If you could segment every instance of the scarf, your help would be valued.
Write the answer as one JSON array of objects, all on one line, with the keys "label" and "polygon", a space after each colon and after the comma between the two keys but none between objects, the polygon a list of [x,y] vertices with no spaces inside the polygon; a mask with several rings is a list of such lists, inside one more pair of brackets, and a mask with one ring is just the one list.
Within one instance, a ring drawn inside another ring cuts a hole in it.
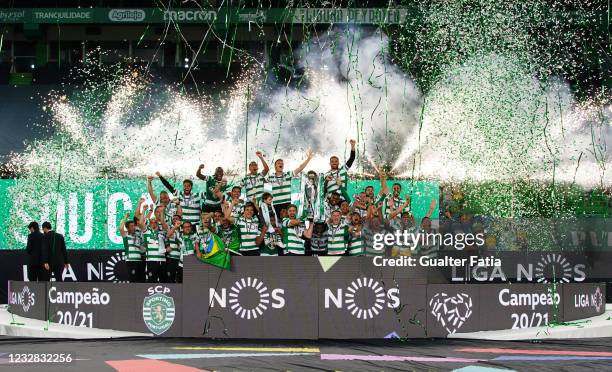
[{"label": "scarf", "polygon": [[273,226],[271,222],[270,213],[274,215],[277,226],[281,226],[280,225],[275,209],[270,207],[266,203],[262,201],[260,207],[261,209],[261,213],[263,216],[265,224],[268,226],[268,231],[275,231]]}]

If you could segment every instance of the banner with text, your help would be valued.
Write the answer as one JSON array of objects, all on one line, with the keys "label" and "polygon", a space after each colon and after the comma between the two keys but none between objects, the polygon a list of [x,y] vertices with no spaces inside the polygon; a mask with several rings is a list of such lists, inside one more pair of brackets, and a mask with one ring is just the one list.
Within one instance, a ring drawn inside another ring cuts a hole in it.
[{"label": "banner with text", "polygon": [[445,337],[452,334],[490,330],[554,326],[565,322],[604,314],[606,286],[600,283],[536,284],[437,284],[428,282],[427,278],[400,274],[402,270],[395,271],[373,267],[370,260],[363,258],[312,257],[298,259],[283,256],[273,260],[263,257],[239,257],[233,260],[232,270],[221,270],[188,257],[185,263],[184,282],[189,284],[103,283],[48,283],[10,282],[8,296],[11,311],[22,316],[78,326],[150,333],[155,335],[218,338],[291,339],[358,339]]},{"label": "banner with text", "polygon": [[[49,192],[39,199],[32,200],[22,193],[18,183],[14,180],[0,180],[0,195],[6,196],[0,200],[0,249],[14,249],[25,247],[28,232],[27,225],[32,221],[50,221],[58,232],[65,235],[68,249],[122,249],[122,242],[118,229],[120,221],[126,212],[134,210],[140,197],[144,197],[147,204],[154,205],[148,193],[145,180],[123,179],[125,180],[98,180],[88,185],[76,188],[69,186],[67,191]],[[439,198],[439,188],[437,182],[411,181],[399,181],[402,186],[402,195],[409,194],[412,198],[412,209],[416,218],[421,218],[427,213],[431,200]],[[351,181],[348,186],[348,192],[351,197],[356,193],[364,190],[366,186],[372,185],[377,193],[380,186],[379,181]],[[194,185],[194,192],[203,191],[204,181],[195,180]],[[166,188],[156,179],[153,184],[157,194]],[[181,189],[180,180],[176,180],[176,188]],[[294,200],[299,198],[299,193],[291,195]],[[389,181],[389,187],[396,181]],[[300,182],[294,178],[294,183]]]},{"label": "banner with text", "polygon": [[264,24],[289,23],[296,24],[371,24],[375,25],[390,24],[403,24],[415,17],[417,11],[406,8],[272,8],[268,9],[246,8],[222,8],[217,9],[187,8],[160,9],[156,8],[6,8],[0,8],[0,23],[78,23],[89,24],[93,23],[104,24],[120,23],[125,24],[175,23],[212,24],[224,25],[229,24],[247,24],[251,23]]}]

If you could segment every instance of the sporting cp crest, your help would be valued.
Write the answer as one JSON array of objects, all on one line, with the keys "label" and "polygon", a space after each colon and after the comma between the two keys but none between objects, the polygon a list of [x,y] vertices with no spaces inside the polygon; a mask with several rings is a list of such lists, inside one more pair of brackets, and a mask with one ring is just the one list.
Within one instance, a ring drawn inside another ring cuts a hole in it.
[{"label": "sporting cp crest", "polygon": [[160,335],[167,331],[172,325],[175,318],[175,304],[173,298],[163,294],[157,293],[144,298],[143,307],[143,320],[150,331],[156,335]]}]

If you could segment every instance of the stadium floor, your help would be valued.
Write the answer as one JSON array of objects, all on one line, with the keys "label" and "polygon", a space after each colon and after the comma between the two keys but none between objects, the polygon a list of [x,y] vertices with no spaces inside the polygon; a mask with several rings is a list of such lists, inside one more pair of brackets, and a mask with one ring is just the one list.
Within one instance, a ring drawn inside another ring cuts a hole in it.
[{"label": "stadium floor", "polygon": [[[543,342],[501,342],[462,340],[426,340],[349,342],[329,340],[323,341],[267,341],[263,342],[226,340],[174,339],[70,340],[31,339],[0,337],[0,370],[15,371],[109,371],[134,372],[175,371],[179,372],[200,371],[262,371],[266,370],[291,371],[319,370],[324,371],[450,371],[454,370],[486,372],[514,370],[565,371],[593,370],[598,371],[612,370],[612,338],[602,339],[549,341]],[[68,364],[39,363],[35,364],[21,364],[9,363],[9,353],[72,353],[74,360]]]}]

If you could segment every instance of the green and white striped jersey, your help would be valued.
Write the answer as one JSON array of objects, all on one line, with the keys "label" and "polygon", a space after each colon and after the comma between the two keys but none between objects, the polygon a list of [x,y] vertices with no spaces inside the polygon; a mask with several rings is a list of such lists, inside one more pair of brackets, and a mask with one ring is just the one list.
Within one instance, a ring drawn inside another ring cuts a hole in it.
[{"label": "green and white striped jersey", "polygon": [[[397,210],[402,205],[404,201],[400,198],[396,198],[390,195],[385,199],[383,208],[384,214],[384,218],[388,219],[389,218],[392,211],[390,207],[391,204],[393,208],[393,210]],[[409,213],[410,209],[410,206],[406,207],[402,212],[408,211]],[[395,218],[399,218],[401,217],[401,213],[395,217]]]},{"label": "green and white striped jersey", "polygon": [[203,193],[196,193],[192,192],[189,196],[185,196],[183,192],[179,192],[179,198],[183,214],[182,217],[183,221],[190,222],[196,226],[199,225],[201,216],[201,205],[203,198]]},{"label": "green and white striped jersey", "polygon": [[359,213],[359,214],[362,218],[366,216],[367,214],[367,208],[361,208],[356,206],[352,203],[351,202],[351,207],[353,208],[355,212]]},{"label": "green and white striped jersey", "polygon": [[365,247],[364,251],[366,256],[384,256],[387,250],[391,249],[392,245],[388,245],[384,243],[384,240],[377,243],[382,243],[382,247],[375,248],[376,235],[377,236],[383,235],[387,233],[393,233],[395,232],[384,219],[379,223],[374,222],[376,221],[364,222],[362,230],[362,237],[364,241]]},{"label": "green and white striped jersey", "polygon": [[161,262],[165,261],[165,245],[164,247],[165,237],[163,231],[155,230],[149,227],[148,227],[143,234],[144,240],[144,244],[146,251],[146,261],[151,262]]},{"label": "green and white striped jersey", "polygon": [[220,205],[220,199],[218,199],[214,192],[214,190],[219,183],[220,185],[219,190],[222,194],[227,188],[227,184],[224,180],[219,181],[213,176],[206,176],[205,183],[206,183],[205,188],[205,195],[204,204],[211,206],[215,206]]},{"label": "green and white striped jersey", "polygon": [[188,235],[181,232],[178,236],[180,243],[180,247],[181,253],[180,258],[179,267],[183,267],[184,256],[195,255],[195,244],[199,239],[198,234],[194,233]]},{"label": "green and white striped jersey", "polygon": [[245,191],[247,200],[251,201],[254,196],[258,202],[260,200],[263,193],[264,184],[265,180],[264,176],[259,173],[255,175],[248,175],[243,178],[241,184],[241,188]]},{"label": "green and white striped jersey", "polygon": [[266,233],[264,244],[261,249],[260,256],[278,256],[278,252],[277,247],[283,247],[281,235],[275,232],[270,233]]},{"label": "green and white striped jersey", "polygon": [[379,193],[374,196],[373,204],[377,205],[381,203],[382,203],[382,208],[384,208],[386,204],[386,201],[389,196],[389,194],[381,194]]},{"label": "green and white striped jersey", "polygon": [[341,222],[339,225],[335,225],[328,223],[327,236],[328,234],[328,255],[341,255],[345,253],[348,247],[349,239],[348,226]]},{"label": "green and white striped jersey", "polygon": [[325,201],[324,206],[324,212],[323,219],[326,220],[330,217],[332,212],[336,210],[340,210],[340,204],[334,205],[332,205],[329,201]]},{"label": "green and white striped jersey", "polygon": [[[177,208],[175,204],[171,202],[165,206],[164,211],[164,215],[166,223],[171,223],[172,217],[176,214],[177,210]],[[161,204],[159,197],[156,203],[155,201],[154,208],[157,209]]]},{"label": "green and white striped jersey", "polygon": [[337,183],[337,179],[340,178],[342,181],[342,187],[347,189],[348,183],[348,169],[346,165],[342,165],[342,166],[335,170],[331,170],[331,169],[324,174],[324,180],[329,176],[333,178],[329,181],[326,181],[326,197],[330,194],[341,190]]},{"label": "green and white striped jersey", "polygon": [[199,237],[199,241],[200,249],[201,253],[204,254],[210,241],[212,237],[212,233],[211,231],[207,229],[203,229],[198,233]]},{"label": "green and white striped jersey", "polygon": [[364,249],[365,245],[363,239],[360,231],[356,237],[354,234],[350,233],[350,227],[352,226],[349,226],[349,252],[348,252],[350,256],[359,256],[364,254]]},{"label": "green and white striped jersey", "polygon": [[240,240],[240,251],[253,251],[259,249],[256,240],[260,233],[258,220],[254,218],[247,219],[243,217],[240,217],[235,220],[235,224],[238,228]]},{"label": "green and white striped jersey", "polygon": [[244,209],[245,203],[244,201],[240,199],[238,203],[235,205],[233,204],[233,200],[230,200],[230,201],[232,208],[231,216],[234,218],[238,218],[238,217],[242,216]]},{"label": "green and white striped jersey", "polygon": [[289,217],[282,220],[283,240],[285,251],[290,253],[303,255],[305,252],[305,239],[304,241],[303,236],[305,229],[305,225],[302,221],[298,226],[289,226],[290,221]]},{"label": "green and white striped jersey", "polygon": [[189,234],[179,233],[180,247],[182,255],[183,256],[195,255],[195,243],[199,241],[200,239],[199,235],[195,233]]},{"label": "green and white striped jersey", "polygon": [[168,255],[168,258],[178,260],[181,258],[181,248],[180,231],[175,231],[175,232],[171,238],[166,238],[166,245],[168,245],[171,249],[171,250]]},{"label": "green and white striped jersey", "polygon": [[266,182],[271,184],[272,186],[273,203],[277,205],[291,202],[291,181],[293,177],[293,172],[285,172],[279,176],[274,173],[270,174],[266,177]]},{"label": "green and white striped jersey", "polygon": [[143,233],[142,229],[138,226],[135,228],[135,232],[134,236],[135,240],[135,244],[140,248],[141,256],[141,261],[145,261],[146,251],[144,247],[144,240]]},{"label": "green and white striped jersey", "polygon": [[142,259],[141,247],[138,243],[138,238],[134,235],[127,234],[123,237],[123,241],[125,256],[125,261],[136,261],[140,262]]}]

